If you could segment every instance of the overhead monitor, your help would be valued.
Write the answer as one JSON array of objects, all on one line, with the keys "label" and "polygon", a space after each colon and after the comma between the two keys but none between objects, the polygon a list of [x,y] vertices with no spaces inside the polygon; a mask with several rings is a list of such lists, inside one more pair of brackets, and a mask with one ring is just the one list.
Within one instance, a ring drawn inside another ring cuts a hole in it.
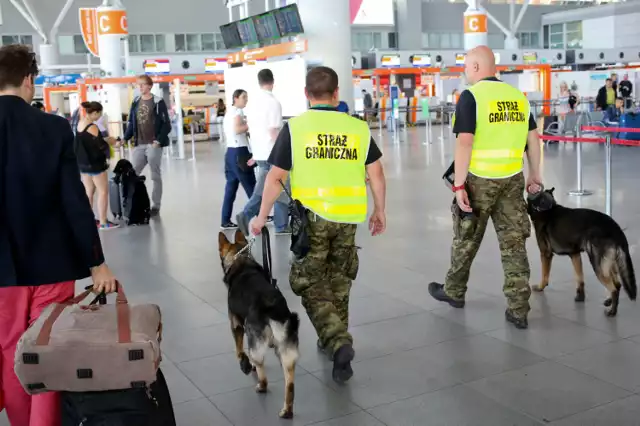
[{"label": "overhead monitor", "polygon": [[146,59],[143,64],[145,74],[158,75],[166,75],[170,74],[170,59]]},{"label": "overhead monitor", "polygon": [[391,54],[389,55],[383,55],[381,58],[381,67],[389,68],[392,67],[400,67],[401,62],[400,59],[400,55],[398,54]]},{"label": "overhead monitor", "polygon": [[418,55],[411,55],[410,60],[411,64],[415,67],[427,67],[431,66],[432,62],[431,61],[431,55],[429,54],[420,54]]},{"label": "overhead monitor", "polygon": [[280,37],[288,37],[303,33],[304,31],[297,4],[294,3],[273,11],[280,33]]},{"label": "overhead monitor", "polygon": [[369,26],[392,26],[395,24],[394,19],[394,15],[393,0],[349,0],[352,25]]},{"label": "overhead monitor", "polygon": [[249,45],[258,44],[259,42],[255,27],[253,18],[246,18],[236,22],[241,42],[243,46]]},{"label": "overhead monitor", "polygon": [[536,52],[524,52],[522,56],[523,62],[526,64],[533,64],[537,63],[538,59],[538,57]]},{"label": "overhead monitor", "polygon": [[228,68],[227,58],[205,58],[205,73],[217,73],[224,72],[224,70]]},{"label": "overhead monitor", "polygon": [[466,54],[462,53],[456,53],[455,64],[458,65],[464,65]]},{"label": "overhead monitor", "polygon": [[273,12],[267,12],[253,17],[254,23],[255,28],[258,40],[262,43],[269,41],[277,40],[281,38],[280,31],[275,17]]},{"label": "overhead monitor", "polygon": [[239,34],[236,21],[231,23],[220,26],[221,35],[226,49],[233,49],[238,48],[243,46],[242,41]]}]

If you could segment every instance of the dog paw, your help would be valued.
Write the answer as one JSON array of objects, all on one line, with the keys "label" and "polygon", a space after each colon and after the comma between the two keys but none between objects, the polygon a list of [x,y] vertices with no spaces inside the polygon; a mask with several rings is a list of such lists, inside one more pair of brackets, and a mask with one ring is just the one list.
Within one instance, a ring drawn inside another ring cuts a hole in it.
[{"label": "dog paw", "polygon": [[617,314],[617,308],[616,310],[612,309],[607,309],[609,310],[605,310],[605,315],[608,317],[615,317]]},{"label": "dog paw", "polygon": [[253,370],[254,368],[251,363],[247,355],[243,353],[240,359],[240,367],[242,371],[245,375],[249,375]]},{"label": "dog paw", "polygon": [[266,382],[264,383],[258,383],[255,388],[255,391],[258,393],[266,393],[267,391],[267,384]]},{"label": "dog paw", "polygon": [[585,293],[583,292],[578,292],[575,297],[574,300],[576,302],[584,302],[586,298]]},{"label": "dog paw", "polygon": [[293,418],[293,411],[290,409],[283,408],[280,412],[279,415],[279,417],[285,419],[289,419]]},{"label": "dog paw", "polygon": [[603,303],[605,307],[608,307],[612,305],[612,300],[611,298],[607,298],[604,302],[605,303]]}]

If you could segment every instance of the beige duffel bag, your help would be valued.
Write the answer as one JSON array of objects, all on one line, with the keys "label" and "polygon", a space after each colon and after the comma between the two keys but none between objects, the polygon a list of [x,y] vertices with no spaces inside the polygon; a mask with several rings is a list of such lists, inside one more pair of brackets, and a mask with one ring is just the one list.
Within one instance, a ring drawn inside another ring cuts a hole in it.
[{"label": "beige duffel bag", "polygon": [[86,291],[68,302],[49,305],[19,340],[15,356],[15,373],[27,393],[34,394],[50,391],[65,391],[78,392],[115,390],[148,386],[156,380],[156,372],[160,362],[161,316],[159,307],[153,304],[129,305],[121,285],[119,285],[115,304],[96,304],[97,299],[89,305],[79,305],[91,292]]}]

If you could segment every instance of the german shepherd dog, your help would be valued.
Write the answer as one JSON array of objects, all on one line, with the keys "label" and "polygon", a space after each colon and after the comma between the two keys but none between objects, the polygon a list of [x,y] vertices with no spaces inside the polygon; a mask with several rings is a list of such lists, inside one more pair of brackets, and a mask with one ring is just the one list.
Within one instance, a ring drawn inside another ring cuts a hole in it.
[{"label": "german shepherd dog", "polygon": [[[293,418],[295,364],[299,356],[298,344],[299,317],[296,313],[290,311],[283,295],[271,282],[263,267],[252,258],[247,241],[242,232],[238,230],[235,235],[235,242],[231,243],[223,232],[219,232],[219,251],[224,273],[224,282],[228,289],[228,311],[232,333],[235,341],[235,350],[242,372],[247,375],[255,369],[258,379],[256,390],[260,394],[267,392],[267,379],[264,366],[265,355],[269,348],[274,348],[283,368],[285,379],[285,389],[284,406],[278,415],[282,418]],[[244,350],[244,337],[245,333],[248,341],[248,357]]]},{"label": "german shepherd dog", "polygon": [[610,297],[605,300],[604,305],[610,308],[604,312],[611,318],[617,315],[620,288],[623,287],[631,300],[636,300],[637,290],[634,270],[626,237],[619,225],[609,216],[595,210],[580,208],[575,209],[564,207],[556,203],[553,188],[528,199],[528,212],[532,220],[541,255],[542,271],[542,280],[539,286],[532,287],[536,291],[542,291],[549,285],[549,277],[553,255],[567,255],[571,257],[577,281],[576,302],[583,302],[585,298],[584,280],[581,253],[586,252],[596,275],[601,283],[610,291]]}]

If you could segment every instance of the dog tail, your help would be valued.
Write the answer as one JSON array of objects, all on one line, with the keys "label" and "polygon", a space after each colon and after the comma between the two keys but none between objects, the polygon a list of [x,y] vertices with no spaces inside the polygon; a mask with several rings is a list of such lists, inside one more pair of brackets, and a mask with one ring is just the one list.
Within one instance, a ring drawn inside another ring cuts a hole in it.
[{"label": "dog tail", "polygon": [[298,314],[296,312],[292,312],[290,315],[288,320],[286,324],[286,328],[287,336],[297,336],[299,328],[300,323]]},{"label": "dog tail", "polygon": [[631,300],[636,300],[637,294],[637,290],[635,274],[628,246],[627,244],[623,247],[619,247],[617,251],[616,262],[617,260],[617,267],[621,283]]}]

